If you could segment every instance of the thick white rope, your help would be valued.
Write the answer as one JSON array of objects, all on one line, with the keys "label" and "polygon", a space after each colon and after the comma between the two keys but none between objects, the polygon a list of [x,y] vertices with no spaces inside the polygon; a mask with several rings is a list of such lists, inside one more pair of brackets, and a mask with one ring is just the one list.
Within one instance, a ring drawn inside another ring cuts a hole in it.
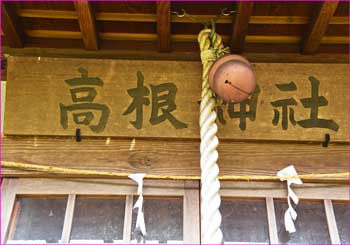
[{"label": "thick white rope", "polygon": [[217,129],[216,120],[217,116],[215,111],[216,101],[214,97],[214,94],[209,86],[208,77],[209,70],[215,60],[224,53],[221,37],[214,32],[210,40],[211,29],[204,29],[199,33],[198,40],[201,52],[201,58],[203,66],[202,84],[202,88],[200,108],[200,121],[199,119],[201,142],[200,147],[201,159],[200,157],[201,175],[201,242],[204,244],[221,244],[223,241],[223,236],[220,228],[221,224],[221,215],[219,209],[221,201],[219,193],[220,187],[220,183],[218,179],[219,173],[219,168],[217,164],[218,156],[217,148],[219,143],[217,136],[216,138]]}]

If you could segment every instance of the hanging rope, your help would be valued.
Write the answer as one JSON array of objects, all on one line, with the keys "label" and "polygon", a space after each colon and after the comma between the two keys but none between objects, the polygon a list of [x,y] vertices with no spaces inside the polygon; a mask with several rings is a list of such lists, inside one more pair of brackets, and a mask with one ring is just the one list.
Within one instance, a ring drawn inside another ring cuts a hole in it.
[{"label": "hanging rope", "polygon": [[[219,193],[220,187],[220,183],[218,179],[219,173],[219,168],[217,164],[218,156],[217,148],[219,142],[216,136],[217,130],[216,120],[217,116],[215,111],[216,103],[215,95],[210,88],[208,80],[208,76],[209,70],[215,60],[228,51],[223,48],[221,37],[213,30],[205,28],[198,34],[198,40],[201,52],[201,58],[203,67],[201,100],[200,107],[200,118],[199,122],[200,126],[200,134],[201,140],[200,147],[201,159],[200,157],[201,175],[201,241],[205,244],[220,244],[223,240],[223,236],[220,229],[221,223],[221,215],[219,211],[221,200]],[[212,29],[214,26],[212,22]]]},{"label": "hanging rope", "polygon": [[[2,161],[0,166],[3,168],[12,168],[21,170],[32,171],[38,171],[53,174],[62,174],[71,175],[79,177],[84,176],[103,177],[126,178],[131,174],[129,173],[123,173],[104,171],[100,171],[81,169],[75,169],[34,164],[22,163],[18,162]],[[262,175],[228,175],[224,176],[220,176],[218,179],[228,181],[273,181],[277,180],[280,181],[280,177],[276,176]],[[299,178],[303,180],[314,180],[336,178],[349,178],[350,174],[348,171],[343,173],[329,173],[307,174],[292,176],[284,178],[287,180],[292,179]],[[200,176],[159,175],[146,174],[145,179],[152,179],[175,180],[200,180]]]}]

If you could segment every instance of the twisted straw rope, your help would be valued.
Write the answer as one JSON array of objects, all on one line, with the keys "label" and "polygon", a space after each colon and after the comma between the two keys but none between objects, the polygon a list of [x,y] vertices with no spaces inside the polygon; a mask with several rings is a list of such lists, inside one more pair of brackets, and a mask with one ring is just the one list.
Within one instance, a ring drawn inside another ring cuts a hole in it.
[{"label": "twisted straw rope", "polygon": [[[1,167],[11,168],[25,170],[37,171],[50,173],[57,174],[68,174],[82,176],[95,176],[104,177],[127,178],[131,173],[120,173],[104,171],[99,171],[79,169],[74,169],[33,164],[22,163],[18,162],[2,161],[1,163]],[[227,175],[217,177],[221,180],[234,181],[239,181],[243,180],[248,181],[268,181],[279,180],[279,177],[275,176],[253,175],[254,176],[245,175],[247,176],[237,175]],[[292,179],[299,178],[303,180],[323,179],[328,178],[350,178],[350,172],[344,172],[342,173],[333,173],[311,174],[306,174],[287,177],[284,179]],[[175,180],[200,180],[200,176],[191,176],[157,175],[147,174],[144,179],[152,179]]]},{"label": "twisted straw rope", "polygon": [[217,129],[216,120],[217,116],[215,111],[216,101],[213,93],[209,86],[208,77],[209,70],[213,63],[219,55],[219,50],[223,49],[221,37],[210,29],[203,29],[198,36],[198,40],[201,52],[201,58],[203,67],[201,100],[200,109],[200,118],[199,122],[200,126],[200,134],[201,138],[200,149],[201,156],[200,160],[201,172],[201,241],[205,244],[221,244],[223,241],[223,235],[220,228],[222,218],[219,209],[221,201],[219,193],[220,187],[220,183],[218,178],[219,174],[219,168],[217,164],[218,156],[217,148],[219,143],[217,136],[216,138]]}]

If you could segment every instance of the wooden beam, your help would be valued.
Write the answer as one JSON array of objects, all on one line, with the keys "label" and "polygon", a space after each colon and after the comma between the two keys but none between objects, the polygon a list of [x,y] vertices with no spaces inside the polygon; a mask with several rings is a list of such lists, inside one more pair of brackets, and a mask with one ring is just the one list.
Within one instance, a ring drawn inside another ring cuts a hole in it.
[{"label": "wooden beam", "polygon": [[[103,40],[119,40],[142,41],[155,41],[159,40],[159,35],[150,33],[121,33],[103,32],[99,34],[99,38]],[[49,38],[72,39],[82,39],[82,33],[75,31],[42,30],[27,30],[25,34],[29,37],[38,38]],[[247,43],[286,44],[296,44],[300,42],[302,38],[298,36],[263,36],[247,35],[245,38],[245,42]],[[349,44],[349,37],[345,36],[328,36],[322,38],[321,43],[324,44]],[[197,42],[197,35],[185,34],[176,34],[170,36],[170,40],[176,42]],[[229,36],[225,35],[221,35],[223,42],[229,42]],[[165,45],[160,44],[160,51],[164,51],[168,50]]]},{"label": "wooden beam", "polygon": [[97,37],[98,37],[96,28],[95,23],[95,18],[88,0],[78,0],[80,1],[75,1],[74,4],[78,17],[80,28],[84,43],[85,49],[90,50],[97,50],[98,48],[98,41]]},{"label": "wooden beam", "polygon": [[[309,18],[305,16],[251,16],[249,23],[250,24],[265,24],[278,25],[282,25],[286,24],[287,25],[291,24],[296,25],[303,25],[309,23]],[[346,16],[335,16],[331,18],[330,23],[330,24],[335,25],[344,25],[348,24],[348,17]]]},{"label": "wooden beam", "polygon": [[[119,21],[142,22],[157,22],[157,14],[137,13],[110,13],[100,12],[95,14],[96,20],[107,21]],[[28,18],[39,18],[62,19],[77,19],[77,14],[73,11],[51,10],[27,9],[18,9],[17,12],[18,16]],[[309,18],[305,16],[251,16],[249,24],[295,24],[299,25],[308,24]],[[348,25],[348,16],[333,16],[331,19],[330,24],[339,25]],[[196,23],[195,19],[183,17],[181,18],[175,15],[171,15],[171,22],[178,23]],[[232,23],[232,16],[223,16],[215,22],[217,23],[229,24]],[[208,19],[212,18],[212,15],[191,15],[197,19]]]},{"label": "wooden beam", "polygon": [[[200,175],[199,158],[199,140],[185,140],[135,139],[129,139],[109,138],[83,138],[82,142],[77,143],[74,138],[68,137],[2,137],[2,160],[71,168],[132,173],[139,171],[149,174],[174,175]],[[291,164],[295,166],[299,174],[312,173],[344,172],[348,171],[347,165],[348,157],[348,145],[338,144],[330,144],[327,149],[318,144],[247,142],[236,142],[221,140],[218,151],[220,158],[219,164],[221,175],[270,175],[275,176],[277,171]],[[28,172],[2,168],[3,177],[15,176],[32,177],[68,177],[66,176],[45,174],[36,172]]]},{"label": "wooden beam", "polygon": [[166,52],[170,51],[170,45],[171,37],[170,39],[171,34],[170,27],[170,1],[157,1],[157,30],[159,41],[159,51],[162,52]]},{"label": "wooden beam", "polygon": [[249,21],[253,10],[253,2],[239,2],[237,7],[237,11],[234,18],[233,23],[233,28],[231,40],[231,51],[234,53],[242,53],[244,49],[245,38],[248,30]]},{"label": "wooden beam", "polygon": [[301,52],[304,54],[312,54],[316,52],[321,42],[323,36],[327,30],[329,23],[331,19],[334,14],[339,2],[337,1],[326,1],[319,4],[316,10],[314,15],[311,19],[307,33],[302,43],[302,48]]},{"label": "wooden beam", "polygon": [[[253,198],[273,198],[274,200],[279,199],[285,199],[287,195],[287,191],[284,183],[280,182],[261,182],[247,181],[243,182],[225,181],[220,182],[220,194],[222,198],[229,197],[242,197],[246,199]],[[349,200],[349,183],[348,181],[341,184],[337,184],[326,182],[321,184],[319,183],[305,183],[305,180],[302,186],[298,186],[294,185],[293,190],[297,196],[301,199],[316,200],[326,199],[328,198],[334,200]],[[274,242],[270,240],[270,244],[279,244],[277,243],[271,243]]]},{"label": "wooden beam", "polygon": [[[146,60],[162,60],[193,61],[200,61],[200,58],[197,52],[180,52],[162,53],[150,50],[151,51],[139,51],[116,49],[103,49],[96,51],[88,51],[81,49],[48,48],[28,48],[22,49],[10,48],[3,45],[2,50],[4,54],[8,54],[12,56],[30,56],[41,57],[80,58],[115,59]],[[348,63],[349,58],[349,54],[318,54],[307,56],[297,53],[244,53],[245,57],[252,62],[273,63]]]},{"label": "wooden beam", "polygon": [[17,15],[15,11],[14,7],[11,3],[7,3],[2,1],[1,3],[2,21],[2,30],[6,39],[11,47],[16,48],[22,48],[24,45],[24,34]]}]

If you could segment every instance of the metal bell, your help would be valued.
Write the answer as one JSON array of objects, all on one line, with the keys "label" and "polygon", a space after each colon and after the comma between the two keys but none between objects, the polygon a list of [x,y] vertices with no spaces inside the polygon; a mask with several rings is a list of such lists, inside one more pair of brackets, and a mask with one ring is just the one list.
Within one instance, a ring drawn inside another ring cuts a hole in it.
[{"label": "metal bell", "polygon": [[232,102],[241,102],[245,100],[255,91],[256,85],[256,78],[251,65],[248,60],[247,60],[241,56],[229,54],[219,58],[214,63],[210,69],[209,74],[209,83],[212,90],[227,103]]}]

